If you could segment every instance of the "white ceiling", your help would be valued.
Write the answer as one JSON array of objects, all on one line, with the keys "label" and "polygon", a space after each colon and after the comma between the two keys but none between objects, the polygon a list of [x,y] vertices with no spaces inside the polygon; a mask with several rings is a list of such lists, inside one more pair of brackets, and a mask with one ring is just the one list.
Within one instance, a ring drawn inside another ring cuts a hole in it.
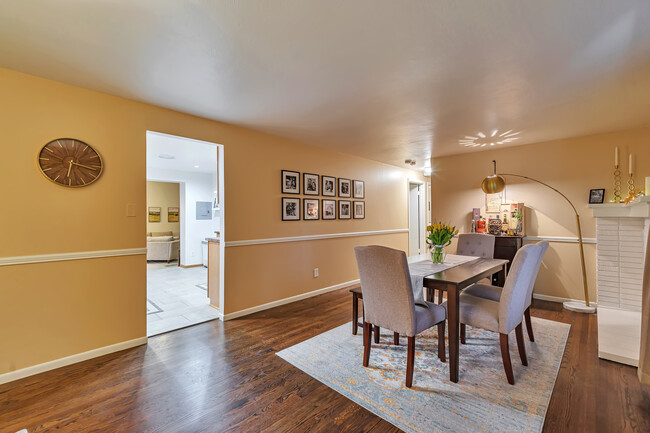
[{"label": "white ceiling", "polygon": [[[154,169],[161,169],[181,171],[195,173],[207,173],[214,174],[217,170],[217,146],[213,144],[201,141],[148,131],[146,135],[147,155],[147,170]],[[173,156],[173,159],[166,159],[160,158],[160,155],[166,155]]]},{"label": "white ceiling", "polygon": [[521,131],[519,138],[506,146],[650,125],[650,0],[555,0],[533,1],[509,0],[354,0],[212,1],[134,0],[3,0],[0,4],[0,66],[263,131],[399,165],[407,158],[417,159],[419,168],[429,156],[482,150],[463,146],[457,140],[496,129]]}]

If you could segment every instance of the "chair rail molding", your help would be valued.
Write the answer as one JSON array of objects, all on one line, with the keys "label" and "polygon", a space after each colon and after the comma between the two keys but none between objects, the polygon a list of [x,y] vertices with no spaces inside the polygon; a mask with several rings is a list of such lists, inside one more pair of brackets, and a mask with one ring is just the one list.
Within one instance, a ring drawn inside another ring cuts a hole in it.
[{"label": "chair rail molding", "polygon": [[[522,239],[525,241],[545,241],[549,242],[570,243],[579,243],[578,237],[570,237],[548,236],[526,236]],[[596,244],[597,242],[596,238],[583,238],[583,244]]]},{"label": "chair rail molding", "polygon": [[233,247],[266,244],[276,243],[295,242],[316,240],[337,238],[354,237],[403,233],[408,233],[408,228],[402,229],[377,230],[373,231],[351,232],[325,234],[285,237],[275,238],[268,238],[232,241],[225,241],[225,247]]},{"label": "chair rail molding", "polygon": [[6,266],[26,264],[44,263],[48,262],[65,261],[88,259],[137,255],[145,255],[147,252],[147,248],[133,248],[129,249],[124,249],[104,250],[90,251],[34,255],[7,257],[0,257],[0,266]]}]

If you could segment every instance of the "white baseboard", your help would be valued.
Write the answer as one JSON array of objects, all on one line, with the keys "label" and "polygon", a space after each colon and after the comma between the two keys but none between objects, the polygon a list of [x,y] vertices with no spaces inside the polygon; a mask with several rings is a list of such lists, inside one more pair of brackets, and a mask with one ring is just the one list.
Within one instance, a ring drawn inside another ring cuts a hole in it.
[{"label": "white baseboard", "polygon": [[598,351],[598,356],[599,358],[635,367],[638,367],[638,359],[635,359],[623,356],[602,351]]},{"label": "white baseboard", "polygon": [[268,303],[224,315],[222,320],[226,321],[258,312],[297,301],[305,299],[332,291],[352,286],[352,285],[359,284],[360,279],[354,280],[327,287],[313,291],[282,299]]},{"label": "white baseboard", "polygon": [[[540,294],[533,294],[533,298],[536,299],[553,302],[559,303],[563,303],[569,301],[576,302],[580,302],[584,303],[584,299],[575,299],[560,297],[553,296]],[[590,301],[590,304],[597,306],[597,304],[593,302]]]},{"label": "white baseboard", "polygon": [[108,354],[134,347],[141,345],[147,344],[147,336],[135,339],[126,341],[80,353],[40,364],[2,374],[0,374],[0,385],[30,376],[73,364]]}]

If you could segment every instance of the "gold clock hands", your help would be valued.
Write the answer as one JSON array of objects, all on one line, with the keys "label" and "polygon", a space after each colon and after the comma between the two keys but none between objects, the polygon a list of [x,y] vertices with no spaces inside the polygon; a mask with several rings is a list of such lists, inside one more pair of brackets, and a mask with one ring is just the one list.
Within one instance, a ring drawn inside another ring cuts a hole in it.
[{"label": "gold clock hands", "polygon": [[93,170],[97,171],[96,170],[96,168],[91,167],[77,163],[71,161],[71,165],[72,164],[85,168]]},{"label": "gold clock hands", "polygon": [[72,159],[69,163],[69,168],[67,174],[67,176],[69,179],[71,170],[73,162]]}]

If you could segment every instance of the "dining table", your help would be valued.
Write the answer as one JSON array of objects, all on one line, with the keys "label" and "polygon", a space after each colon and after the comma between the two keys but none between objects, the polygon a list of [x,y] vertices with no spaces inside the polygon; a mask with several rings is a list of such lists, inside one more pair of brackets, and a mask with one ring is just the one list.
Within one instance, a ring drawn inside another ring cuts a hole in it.
[{"label": "dining table", "polygon": [[435,303],[435,290],[446,292],[447,296],[447,310],[449,355],[448,359],[450,380],[457,383],[459,379],[459,348],[460,344],[459,297],[463,289],[486,278],[496,275],[497,285],[503,287],[506,275],[506,266],[510,261],[505,259],[477,258],[473,260],[464,262],[453,267],[425,276],[423,282],[423,286],[426,292],[426,297],[429,302]]}]

